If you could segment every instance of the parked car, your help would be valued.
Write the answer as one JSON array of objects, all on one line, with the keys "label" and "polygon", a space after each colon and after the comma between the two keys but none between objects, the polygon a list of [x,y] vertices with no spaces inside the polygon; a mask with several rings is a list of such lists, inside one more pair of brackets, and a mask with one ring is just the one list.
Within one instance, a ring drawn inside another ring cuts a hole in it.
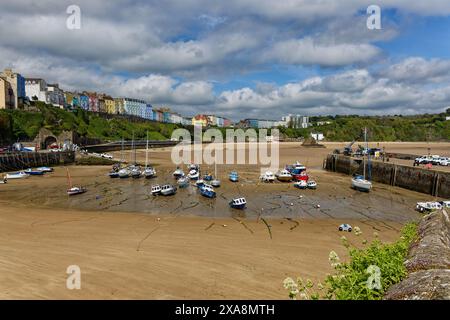
[{"label": "parked car", "polygon": [[430,156],[424,155],[423,156],[416,158],[415,161],[416,164],[426,164],[430,163],[430,162],[432,158]]},{"label": "parked car", "polygon": [[445,157],[441,157],[443,158],[440,158],[440,163],[438,163],[442,166],[449,166],[450,164],[450,159]]},{"label": "parked car", "polygon": [[338,229],[340,230],[338,231],[344,231],[351,232],[352,230],[352,229],[351,225],[347,224],[341,224]]}]

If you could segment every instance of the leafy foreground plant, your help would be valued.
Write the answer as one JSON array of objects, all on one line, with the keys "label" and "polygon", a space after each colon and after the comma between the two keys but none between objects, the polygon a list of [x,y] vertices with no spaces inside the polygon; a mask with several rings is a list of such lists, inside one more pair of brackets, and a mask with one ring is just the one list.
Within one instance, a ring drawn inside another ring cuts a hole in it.
[{"label": "leafy foreground plant", "polygon": [[[286,278],[283,283],[284,287],[289,291],[289,297],[292,299],[327,299],[350,300],[377,300],[381,299],[386,291],[390,286],[399,282],[407,275],[407,271],[403,263],[407,257],[409,246],[417,237],[417,224],[411,223],[404,226],[401,232],[401,237],[397,242],[390,244],[384,244],[377,238],[364,248],[360,249],[350,245],[345,236],[341,238],[343,244],[348,250],[350,258],[350,262],[341,262],[337,254],[332,250],[329,255],[329,260],[336,273],[332,275],[328,275],[323,284],[319,282],[316,286],[310,279],[305,281],[298,277],[296,282],[291,278]],[[359,228],[355,227],[355,234],[358,236],[362,234]],[[362,244],[368,244],[365,239]]]}]

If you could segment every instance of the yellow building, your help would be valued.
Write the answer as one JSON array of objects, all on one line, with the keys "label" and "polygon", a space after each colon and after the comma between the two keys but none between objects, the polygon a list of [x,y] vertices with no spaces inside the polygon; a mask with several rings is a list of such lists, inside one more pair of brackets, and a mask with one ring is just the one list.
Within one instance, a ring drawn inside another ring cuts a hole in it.
[{"label": "yellow building", "polygon": [[192,125],[195,126],[199,126],[206,127],[208,123],[208,120],[207,116],[203,115],[197,115],[192,118]]},{"label": "yellow building", "polygon": [[124,98],[114,98],[115,106],[116,113],[123,114],[125,113],[124,104]]},{"label": "yellow building", "polygon": [[15,102],[14,99],[14,95],[13,90],[9,82],[4,77],[0,77],[0,109],[14,109]]},{"label": "yellow building", "polygon": [[116,103],[113,98],[109,96],[105,96],[104,99],[105,109],[107,113],[111,114],[115,114],[117,113],[116,108]]}]

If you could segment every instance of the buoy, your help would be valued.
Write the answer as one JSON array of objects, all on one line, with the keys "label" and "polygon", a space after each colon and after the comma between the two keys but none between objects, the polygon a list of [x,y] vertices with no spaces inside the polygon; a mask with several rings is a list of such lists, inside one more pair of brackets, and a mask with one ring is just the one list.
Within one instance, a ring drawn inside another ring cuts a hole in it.
[{"label": "buoy", "polygon": [[320,205],[319,204],[315,207],[320,208]]},{"label": "buoy", "polygon": [[225,224],[221,225],[224,227],[227,227],[227,225]]}]

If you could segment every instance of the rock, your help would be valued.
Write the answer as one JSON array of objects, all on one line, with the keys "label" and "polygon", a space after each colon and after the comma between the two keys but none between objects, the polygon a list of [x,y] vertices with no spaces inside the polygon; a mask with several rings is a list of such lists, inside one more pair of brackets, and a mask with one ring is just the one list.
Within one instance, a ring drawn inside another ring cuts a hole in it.
[{"label": "rock", "polygon": [[384,299],[389,300],[450,300],[450,269],[433,269],[431,270],[423,270],[409,274],[408,277],[401,282],[391,287],[385,295]]},{"label": "rock", "polygon": [[418,232],[419,236],[419,240],[414,243],[410,248],[408,258],[404,264],[409,272],[413,272],[421,270],[438,269],[450,269],[450,220],[447,212],[444,210],[432,213],[424,217],[420,223]]},{"label": "rock", "polygon": [[446,210],[435,212],[424,217],[419,226],[418,233],[419,239],[411,245],[405,265],[409,273],[407,277],[401,282],[389,288],[383,299],[410,300],[432,300],[441,299],[450,300],[450,218]]}]

